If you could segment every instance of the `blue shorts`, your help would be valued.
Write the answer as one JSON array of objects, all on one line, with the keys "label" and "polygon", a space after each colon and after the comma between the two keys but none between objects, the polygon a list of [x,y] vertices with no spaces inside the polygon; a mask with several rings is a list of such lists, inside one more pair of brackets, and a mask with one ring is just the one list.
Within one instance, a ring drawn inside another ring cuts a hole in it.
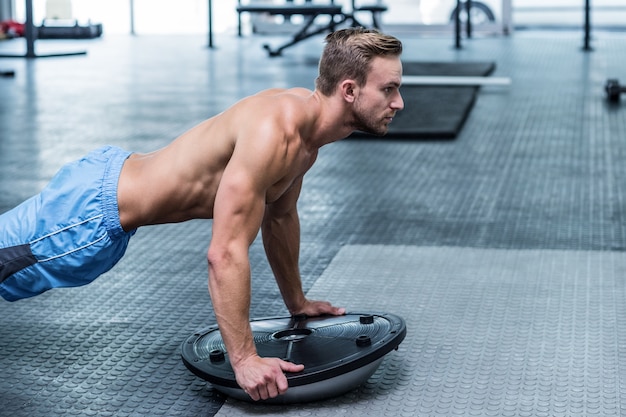
[{"label": "blue shorts", "polygon": [[37,295],[54,288],[86,285],[111,268],[121,259],[134,232],[125,232],[120,225],[117,197],[118,180],[123,164],[131,153],[115,147],[104,147],[92,152],[80,160],[64,165],[42,192],[0,216],[0,295],[9,302]]}]

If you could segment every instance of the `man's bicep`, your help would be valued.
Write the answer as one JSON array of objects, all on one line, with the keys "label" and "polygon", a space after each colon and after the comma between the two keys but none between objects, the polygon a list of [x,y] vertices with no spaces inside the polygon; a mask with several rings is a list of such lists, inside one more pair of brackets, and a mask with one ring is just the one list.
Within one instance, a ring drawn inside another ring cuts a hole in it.
[{"label": "man's bicep", "polygon": [[249,173],[242,171],[230,173],[226,170],[223,176],[215,198],[213,221],[213,232],[212,243],[222,242],[230,242],[244,239],[248,246],[255,239],[263,218],[265,197],[263,187],[256,182]]},{"label": "man's bicep", "polygon": [[285,176],[284,150],[281,141],[274,129],[267,127],[254,134],[251,133],[240,138],[222,176],[216,197],[214,215],[214,222],[220,223],[223,218],[227,222],[236,221],[233,225],[223,226],[242,228],[249,231],[248,237],[253,241],[261,225],[264,213],[268,190]]}]

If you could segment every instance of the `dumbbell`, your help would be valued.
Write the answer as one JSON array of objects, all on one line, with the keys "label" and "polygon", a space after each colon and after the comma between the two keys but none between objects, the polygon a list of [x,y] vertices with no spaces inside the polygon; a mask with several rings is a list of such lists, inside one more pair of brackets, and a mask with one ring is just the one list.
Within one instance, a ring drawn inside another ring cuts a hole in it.
[{"label": "dumbbell", "polygon": [[622,86],[619,84],[619,80],[615,79],[608,79],[605,86],[605,90],[607,94],[608,100],[611,102],[619,102],[621,93],[626,92],[626,86]]}]

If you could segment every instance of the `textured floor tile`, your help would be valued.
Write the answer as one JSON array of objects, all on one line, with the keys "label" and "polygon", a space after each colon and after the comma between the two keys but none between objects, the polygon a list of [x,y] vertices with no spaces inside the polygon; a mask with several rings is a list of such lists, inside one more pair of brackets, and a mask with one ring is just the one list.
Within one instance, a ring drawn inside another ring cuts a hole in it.
[{"label": "textured floor tile", "polygon": [[623,346],[626,306],[621,302],[626,294],[625,281],[626,255],[613,252],[478,249],[470,248],[356,245],[343,247],[307,295],[312,298],[328,299],[353,311],[388,312],[403,316],[407,324],[407,337],[398,350],[388,354],[377,371],[363,386],[346,395],[315,403],[286,406],[251,404],[229,399],[218,413],[218,417],[275,415],[296,416],[458,416],[619,416],[623,406],[625,381],[620,377],[626,363]]}]

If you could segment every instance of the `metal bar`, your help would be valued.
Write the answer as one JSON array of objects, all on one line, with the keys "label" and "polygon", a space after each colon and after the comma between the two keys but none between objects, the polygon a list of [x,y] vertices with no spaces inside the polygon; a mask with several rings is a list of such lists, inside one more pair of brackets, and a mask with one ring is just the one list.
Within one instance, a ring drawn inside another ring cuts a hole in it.
[{"label": "metal bar", "polygon": [[508,35],[512,33],[513,29],[512,20],[512,13],[511,0],[502,0],[502,31],[504,35]]},{"label": "metal bar", "polygon": [[26,53],[25,57],[30,58],[36,57],[34,44],[36,35],[33,18],[33,7],[32,0],[26,0],[25,5],[25,27],[26,49]]},{"label": "metal bar", "polygon": [[130,34],[132,35],[136,35],[135,28],[135,9],[134,0],[130,0],[129,3],[130,13],[129,17],[130,21]]},{"label": "metal bar", "polygon": [[592,51],[592,47],[590,46],[591,32],[590,12],[591,10],[590,0],[585,0],[584,13],[584,42],[583,51]]},{"label": "metal bar", "polygon": [[213,48],[213,13],[212,0],[209,0],[208,3],[208,46],[209,48]]},{"label": "metal bar", "polygon": [[461,2],[462,1],[458,0],[456,2],[455,24],[455,48],[457,49],[461,49],[461,23],[460,19],[461,7]]},{"label": "metal bar", "polygon": [[402,77],[402,85],[425,85],[448,86],[475,86],[488,85],[507,86],[511,84],[511,79],[507,77],[491,77],[469,76],[414,76],[406,75]]},{"label": "metal bar", "polygon": [[467,21],[466,22],[466,32],[467,38],[471,38],[472,36],[471,12],[472,1],[473,0],[466,0],[465,6],[466,6]]}]

